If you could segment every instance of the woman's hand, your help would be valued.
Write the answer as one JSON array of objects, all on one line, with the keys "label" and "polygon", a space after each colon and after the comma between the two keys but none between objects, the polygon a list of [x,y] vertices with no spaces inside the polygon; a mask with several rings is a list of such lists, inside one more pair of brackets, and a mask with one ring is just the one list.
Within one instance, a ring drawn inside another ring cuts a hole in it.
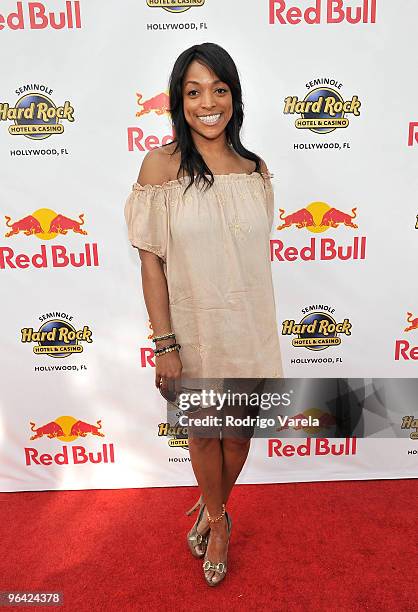
[{"label": "woman's hand", "polygon": [[[168,390],[168,388],[179,391],[182,369],[182,362],[178,351],[175,350],[155,357],[155,384],[158,389]],[[161,341],[157,342],[157,349],[174,343],[172,338],[169,342],[165,341]]]}]

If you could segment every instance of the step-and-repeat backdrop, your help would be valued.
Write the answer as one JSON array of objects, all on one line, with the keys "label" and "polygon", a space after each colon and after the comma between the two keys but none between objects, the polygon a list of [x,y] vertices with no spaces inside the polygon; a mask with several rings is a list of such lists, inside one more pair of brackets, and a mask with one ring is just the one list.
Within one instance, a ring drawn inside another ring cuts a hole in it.
[{"label": "step-and-repeat backdrop", "polygon": [[[417,219],[418,83],[412,68],[417,49],[418,3],[414,0],[227,0],[49,0],[42,2],[4,0],[0,7],[1,82],[0,91],[0,147],[2,174],[0,261],[2,325],[0,423],[0,487],[2,491],[192,485],[194,481],[186,440],[168,419],[166,404],[154,386],[153,345],[142,295],[138,251],[128,243],[123,208],[145,153],[174,138],[168,111],[168,77],[176,57],[192,44],[210,41],[224,46],[236,61],[242,82],[246,116],[242,133],[243,144],[263,157],[274,176],[275,216],[271,237],[271,258],[285,376],[299,378],[414,378],[418,363]],[[418,463],[417,415],[399,408],[399,435],[341,440],[327,438],[329,419],[322,418],[321,442],[305,446],[313,430],[307,427],[288,452],[282,453],[267,439],[254,439],[251,454],[239,481],[249,483],[346,479],[415,477]],[[324,416],[324,409],[308,398],[298,414]]]}]

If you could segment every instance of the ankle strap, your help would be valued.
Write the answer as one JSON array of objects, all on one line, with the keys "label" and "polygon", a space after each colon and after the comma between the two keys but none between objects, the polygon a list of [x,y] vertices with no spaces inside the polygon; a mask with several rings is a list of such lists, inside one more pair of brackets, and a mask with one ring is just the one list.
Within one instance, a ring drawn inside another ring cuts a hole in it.
[{"label": "ankle strap", "polygon": [[206,510],[208,520],[210,523],[214,523],[217,522],[222,519],[225,514],[225,504],[222,504],[222,513],[218,516],[214,518],[210,516],[210,515],[207,509]]}]

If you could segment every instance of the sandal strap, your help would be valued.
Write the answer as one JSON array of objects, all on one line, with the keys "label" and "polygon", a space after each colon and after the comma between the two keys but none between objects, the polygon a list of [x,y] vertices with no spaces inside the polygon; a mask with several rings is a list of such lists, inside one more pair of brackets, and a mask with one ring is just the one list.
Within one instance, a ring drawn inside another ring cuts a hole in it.
[{"label": "sandal strap", "polygon": [[204,535],[196,531],[193,535],[189,535],[188,537],[189,541],[194,542],[198,545],[204,543],[202,542],[207,543],[208,538],[208,534],[204,534]]},{"label": "sandal strap", "polygon": [[200,522],[203,515],[205,504],[201,505],[198,517],[190,535],[188,535],[188,539],[193,547],[203,544],[207,545],[210,529],[206,534],[202,534],[197,531]]},{"label": "sandal strap", "polygon": [[203,569],[206,571],[212,570],[220,574],[225,573],[226,573],[227,568],[226,563],[222,562],[215,563],[211,561],[208,559],[206,559],[203,564]]}]

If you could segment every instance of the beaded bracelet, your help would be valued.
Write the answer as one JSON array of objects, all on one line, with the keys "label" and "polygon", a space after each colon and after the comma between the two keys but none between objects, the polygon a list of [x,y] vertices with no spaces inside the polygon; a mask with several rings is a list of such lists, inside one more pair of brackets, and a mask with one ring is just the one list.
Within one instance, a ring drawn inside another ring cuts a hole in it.
[{"label": "beaded bracelet", "polygon": [[175,334],[172,332],[166,334],[158,336],[154,336],[151,338],[153,342],[155,342],[159,340],[163,340],[171,338],[174,338],[175,340]]},{"label": "beaded bracelet", "polygon": [[170,346],[155,350],[154,349],[154,354],[156,357],[163,354],[170,352],[174,350],[179,350],[181,347],[181,345],[177,343],[170,345]]}]

